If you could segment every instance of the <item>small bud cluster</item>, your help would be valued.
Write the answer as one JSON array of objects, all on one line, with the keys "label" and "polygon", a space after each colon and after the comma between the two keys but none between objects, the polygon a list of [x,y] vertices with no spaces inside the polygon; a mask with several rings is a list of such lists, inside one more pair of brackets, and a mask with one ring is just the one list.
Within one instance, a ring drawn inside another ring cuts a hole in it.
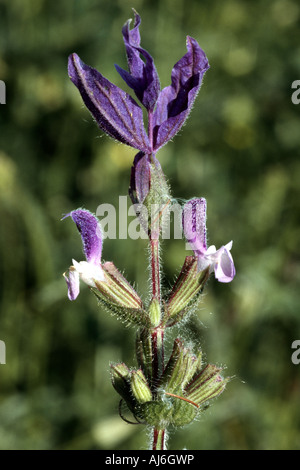
[{"label": "small bud cluster", "polygon": [[187,348],[185,348],[182,340],[175,338],[174,347],[167,364],[157,383],[152,383],[151,371],[147,365],[153,361],[150,347],[147,352],[147,356],[143,355],[142,368],[130,370],[124,363],[111,365],[111,377],[114,388],[119,393],[138,422],[142,422],[158,429],[164,429],[170,426],[183,426],[193,421],[201,410],[203,405],[209,400],[218,396],[224,390],[228,380],[223,378],[220,374],[222,370],[214,365],[209,364],[203,367],[202,362],[202,352],[195,355]]}]

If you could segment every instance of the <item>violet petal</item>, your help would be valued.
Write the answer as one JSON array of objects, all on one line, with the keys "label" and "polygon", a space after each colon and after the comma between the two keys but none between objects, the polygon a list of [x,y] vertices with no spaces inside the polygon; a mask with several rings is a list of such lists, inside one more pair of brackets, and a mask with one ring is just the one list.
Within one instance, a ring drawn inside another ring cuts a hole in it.
[{"label": "violet petal", "polygon": [[86,210],[82,209],[77,209],[67,214],[64,218],[71,216],[77,227],[80,233],[82,240],[84,253],[86,258],[87,262],[99,265],[101,264],[102,244],[102,239],[101,226],[97,218],[90,212]]},{"label": "violet petal", "polygon": [[183,226],[184,234],[187,240],[190,244],[192,249],[196,255],[205,253],[207,248],[206,235],[206,202],[205,198],[194,198],[186,203],[183,209],[182,222]]},{"label": "violet petal", "polygon": [[68,65],[68,71],[70,79],[77,87],[85,104],[95,119],[99,127],[107,134],[121,142],[145,152],[149,150],[149,140],[144,127],[142,110],[132,97],[104,77],[95,69],[83,63],[77,54],[73,53],[69,58]]},{"label": "violet petal", "polygon": [[80,276],[78,272],[72,266],[67,273],[64,273],[63,275],[66,281],[68,289],[68,296],[69,300],[73,301],[74,300],[78,297],[80,290]]},{"label": "violet petal", "polygon": [[225,246],[218,250],[218,257],[214,267],[215,275],[216,279],[220,282],[227,283],[232,281],[236,273],[234,264],[232,256],[230,250],[232,246],[232,241]]},{"label": "violet petal", "polygon": [[194,101],[200,89],[204,73],[208,70],[209,66],[207,58],[204,52],[200,47],[196,40],[188,36],[187,39],[187,52],[175,65],[172,71],[171,78],[171,85],[163,89],[159,95],[153,117],[153,133],[154,151],[158,149],[171,139],[180,129],[189,115]]}]

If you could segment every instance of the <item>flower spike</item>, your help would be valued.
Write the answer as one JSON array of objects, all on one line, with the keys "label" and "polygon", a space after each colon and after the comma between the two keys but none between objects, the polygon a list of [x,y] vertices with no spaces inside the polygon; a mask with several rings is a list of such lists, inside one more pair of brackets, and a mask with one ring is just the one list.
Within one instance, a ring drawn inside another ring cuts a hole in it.
[{"label": "flower spike", "polygon": [[232,281],[235,275],[235,268],[232,256],[230,252],[232,245],[232,241],[218,249],[213,245],[207,248],[206,233],[206,201],[203,197],[199,199],[193,199],[185,204],[183,212],[183,227],[185,236],[198,260],[198,272],[205,270],[209,265],[210,269],[210,272],[214,271],[216,279],[220,282],[226,283]]}]

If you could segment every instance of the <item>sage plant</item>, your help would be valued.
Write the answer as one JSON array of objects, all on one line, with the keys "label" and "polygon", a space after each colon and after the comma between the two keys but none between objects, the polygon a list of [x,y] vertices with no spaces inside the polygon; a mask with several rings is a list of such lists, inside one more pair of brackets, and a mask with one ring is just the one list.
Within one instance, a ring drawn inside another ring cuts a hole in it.
[{"label": "sage plant", "polygon": [[[202,351],[185,345],[184,333],[175,339],[169,357],[165,357],[165,336],[174,326],[183,323],[196,308],[205,285],[212,273],[219,282],[230,282],[236,274],[231,253],[232,241],[218,249],[214,246],[207,247],[206,234],[206,199],[194,197],[182,206],[182,229],[193,253],[185,258],[182,268],[174,284],[167,293],[163,293],[161,286],[161,271],[160,246],[163,227],[163,214],[170,210],[173,200],[168,183],[157,157],[158,150],[170,141],[182,127],[188,117],[201,86],[203,77],[209,66],[207,57],[195,39],[188,36],[186,42],[187,52],[173,67],[170,85],[162,89],[152,56],[142,47],[139,28],[141,21],[139,14],[134,11],[134,22],[132,30],[128,19],[122,30],[128,62],[128,71],[115,66],[122,78],[135,94],[140,104],[127,93],[109,81],[97,70],[87,65],[74,53],[69,57],[68,68],[69,77],[78,89],[85,104],[101,130],[115,140],[138,150],[133,162],[129,179],[129,194],[139,221],[149,240],[149,264],[151,274],[150,291],[145,302],[113,263],[101,261],[103,238],[100,224],[96,216],[87,210],[80,208],[69,213],[81,235],[85,260],[75,261],[64,275],[68,288],[68,298],[73,301],[77,298],[81,281],[87,284],[102,306],[127,323],[136,326],[136,363],[133,367],[124,363],[110,364],[112,385],[120,397],[120,415],[124,420],[147,425],[151,430],[151,449],[156,450],[165,450],[168,429],[189,424],[206,408],[208,402],[223,392],[229,379],[223,377],[221,368],[211,364],[203,364]],[[147,131],[144,125],[142,106],[147,111]],[[125,405],[132,418],[128,419],[123,412]]]}]

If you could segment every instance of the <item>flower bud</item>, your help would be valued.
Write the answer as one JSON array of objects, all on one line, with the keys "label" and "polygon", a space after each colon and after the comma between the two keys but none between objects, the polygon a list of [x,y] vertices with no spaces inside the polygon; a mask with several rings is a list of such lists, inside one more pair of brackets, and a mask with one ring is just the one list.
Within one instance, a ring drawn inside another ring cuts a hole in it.
[{"label": "flower bud", "polygon": [[130,409],[133,409],[133,402],[130,390],[130,371],[127,366],[123,363],[119,363],[117,364],[111,364],[111,378],[112,384],[115,389],[120,396],[125,400],[128,405]]},{"label": "flower bud", "polygon": [[129,192],[130,197],[133,203],[141,224],[148,236],[154,239],[158,238],[162,228],[162,216],[167,209],[170,201],[169,188],[160,164],[154,154],[146,154],[139,152],[135,157],[131,172],[131,178]]},{"label": "flower bud", "polygon": [[151,337],[147,329],[142,329],[137,332],[136,341],[136,356],[138,365],[143,371],[148,380],[151,382],[152,374],[153,370],[152,363],[153,359],[152,344]]}]

